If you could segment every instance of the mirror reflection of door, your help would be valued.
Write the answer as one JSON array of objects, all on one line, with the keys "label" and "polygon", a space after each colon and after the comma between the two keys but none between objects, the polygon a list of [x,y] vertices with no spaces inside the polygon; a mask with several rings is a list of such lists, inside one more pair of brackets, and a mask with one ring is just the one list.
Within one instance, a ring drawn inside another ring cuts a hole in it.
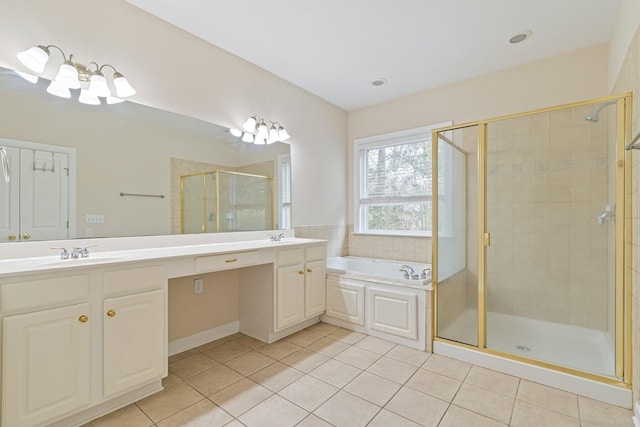
[{"label": "mirror reflection of door", "polygon": [[71,237],[69,216],[70,206],[70,149],[62,147],[0,139],[0,144],[7,147],[11,178],[9,183],[2,181],[0,185],[0,242],[67,239]]}]

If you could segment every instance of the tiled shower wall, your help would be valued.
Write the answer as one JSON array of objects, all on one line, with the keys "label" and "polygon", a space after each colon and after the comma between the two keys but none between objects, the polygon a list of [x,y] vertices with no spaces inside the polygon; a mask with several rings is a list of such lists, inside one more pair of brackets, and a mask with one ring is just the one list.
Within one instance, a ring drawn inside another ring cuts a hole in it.
[{"label": "tiled shower wall", "polygon": [[608,330],[608,300],[613,297],[609,265],[609,236],[615,232],[615,223],[610,220],[601,225],[596,221],[607,205],[615,202],[615,191],[609,191],[609,171],[614,169],[609,150],[616,147],[608,126],[616,106],[605,107],[600,114],[600,122],[594,123],[584,120],[597,105],[588,105],[490,123],[487,128],[487,227],[491,234],[492,244],[487,250],[487,310],[603,330]]},{"label": "tiled shower wall", "polygon": [[[631,243],[633,255],[632,266],[632,328],[633,374],[632,378],[634,401],[640,400],[640,307],[639,303],[640,287],[640,232],[640,199],[638,191],[640,187],[640,151],[634,149],[632,153],[633,158],[632,167],[632,226],[633,234]],[[631,44],[613,89],[612,93],[633,92],[632,136],[637,135],[640,130],[640,27],[639,27]]]}]

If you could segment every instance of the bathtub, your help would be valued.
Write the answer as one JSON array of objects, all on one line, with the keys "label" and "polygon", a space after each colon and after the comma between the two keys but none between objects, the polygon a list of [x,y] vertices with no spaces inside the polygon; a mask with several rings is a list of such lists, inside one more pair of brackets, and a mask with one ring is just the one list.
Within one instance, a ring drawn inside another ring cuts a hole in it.
[{"label": "bathtub", "polygon": [[[379,282],[391,285],[418,287],[427,287],[431,290],[431,264],[422,264],[407,262],[349,256],[344,257],[333,257],[327,259],[327,270],[333,274],[338,274],[367,281]],[[406,279],[404,273],[400,270],[403,265],[409,265],[419,276],[426,269],[426,278],[414,279]]]},{"label": "bathtub", "polygon": [[[424,351],[431,351],[431,294],[430,265],[359,257],[336,257],[327,259],[326,300],[326,311],[322,317],[322,321]],[[404,265],[409,265],[419,275],[426,269],[426,278],[406,279],[404,273],[399,270]]]}]

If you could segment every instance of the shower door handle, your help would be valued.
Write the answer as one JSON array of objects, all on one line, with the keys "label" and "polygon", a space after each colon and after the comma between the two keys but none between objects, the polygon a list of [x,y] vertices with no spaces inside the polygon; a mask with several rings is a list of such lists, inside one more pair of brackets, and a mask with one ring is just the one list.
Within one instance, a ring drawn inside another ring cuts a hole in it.
[{"label": "shower door handle", "polygon": [[484,245],[485,247],[489,247],[491,244],[491,236],[489,232],[485,232],[484,235]]}]

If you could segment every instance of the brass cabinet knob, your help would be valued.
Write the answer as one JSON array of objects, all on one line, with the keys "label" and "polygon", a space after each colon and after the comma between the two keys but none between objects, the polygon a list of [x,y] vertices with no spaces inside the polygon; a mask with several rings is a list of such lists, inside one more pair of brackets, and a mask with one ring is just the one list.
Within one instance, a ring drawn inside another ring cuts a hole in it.
[{"label": "brass cabinet knob", "polygon": [[78,320],[82,323],[86,323],[88,320],[88,316],[84,315],[81,315]]},{"label": "brass cabinet knob", "polygon": [[31,235],[27,233],[24,233],[22,237],[23,237],[24,240],[29,240],[31,237]]},{"label": "brass cabinet knob", "polygon": [[110,310],[107,312],[107,316],[112,317],[114,317],[116,314],[115,310]]},{"label": "brass cabinet knob", "polygon": [[297,273],[300,275],[304,275],[304,271],[302,270],[301,270]]},{"label": "brass cabinet knob", "polygon": [[308,267],[307,272],[312,273],[313,271],[310,267],[309,269]]},{"label": "brass cabinet knob", "polygon": [[13,241],[15,241],[17,238],[17,236],[12,234],[8,236],[8,240]]}]

